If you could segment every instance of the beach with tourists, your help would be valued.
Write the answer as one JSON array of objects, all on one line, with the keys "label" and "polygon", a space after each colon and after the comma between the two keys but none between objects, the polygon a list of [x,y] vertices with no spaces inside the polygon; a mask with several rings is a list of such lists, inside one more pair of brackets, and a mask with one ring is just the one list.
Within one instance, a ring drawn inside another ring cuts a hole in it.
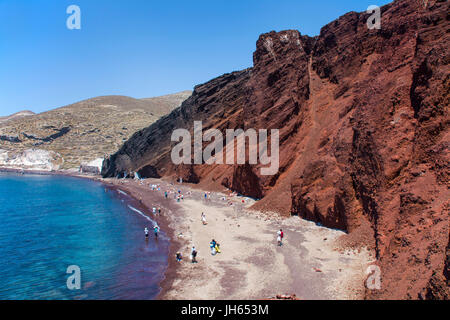
[{"label": "beach with tourists", "polygon": [[[225,189],[221,192],[206,192],[195,188],[191,185],[155,179],[138,180],[128,179],[99,179],[104,183],[109,184],[140,200],[142,204],[170,238],[169,262],[158,299],[170,300],[261,299],[275,297],[279,295],[295,295],[300,299],[362,299],[365,288],[366,270],[374,260],[373,253],[366,248],[346,249],[340,245],[340,238],[346,236],[344,232],[328,229],[296,217],[284,218],[274,213],[268,214],[248,209],[256,200],[240,196]],[[152,212],[152,207],[161,207],[161,215],[155,216]],[[278,239],[281,228],[283,233],[283,245],[279,246]],[[196,253],[195,264],[191,262],[193,247]],[[177,254],[183,258],[177,260]]]},{"label": "beach with tourists", "polygon": [[[61,171],[48,172],[4,170],[5,174],[48,177],[53,176],[63,179],[83,178],[103,185],[104,193],[125,203],[144,227],[133,238],[143,238],[135,244],[137,250],[142,244],[146,247],[168,243],[168,259],[161,267],[165,268],[156,298],[162,300],[231,300],[267,299],[278,296],[295,296],[299,299],[363,299],[367,267],[374,261],[373,252],[364,247],[353,250],[342,247],[339,240],[347,235],[343,232],[329,229],[295,217],[286,218],[274,213],[270,214],[248,209],[256,203],[252,198],[243,197],[225,189],[221,192],[213,192],[197,189],[194,185],[182,184],[178,181],[154,179],[106,179],[93,175]],[[159,239],[159,232],[164,233],[164,239]],[[282,247],[279,242],[282,233]],[[138,296],[144,300],[150,297]],[[144,256],[152,252],[142,252]]]},{"label": "beach with tourists", "polygon": [[[101,3],[62,5],[46,0],[26,10],[14,0],[3,0],[0,12],[7,12],[3,24],[5,45],[0,117],[0,300],[263,300],[450,300],[450,159],[449,92],[450,0],[384,0],[377,4],[351,0],[312,3],[267,1],[252,5],[239,1],[206,5],[201,2],[179,4],[175,11],[164,3],[140,2],[134,5],[118,0],[106,10]],[[20,25],[29,20],[41,27],[25,28]],[[112,19],[97,19],[106,14]]]}]

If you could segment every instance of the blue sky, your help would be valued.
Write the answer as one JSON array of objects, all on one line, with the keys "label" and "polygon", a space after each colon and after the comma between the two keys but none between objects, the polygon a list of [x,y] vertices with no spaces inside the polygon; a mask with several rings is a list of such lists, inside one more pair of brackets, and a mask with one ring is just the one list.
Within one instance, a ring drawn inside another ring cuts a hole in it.
[{"label": "blue sky", "polygon": [[[274,30],[297,29],[303,34],[318,35],[321,27],[349,11],[365,11],[369,5],[385,5],[390,0],[329,0],[313,1],[291,0],[196,0],[186,1],[118,0],[0,0],[0,116],[23,110],[41,112],[89,98],[104,95],[124,95],[140,98],[156,96],[191,89],[195,86],[222,74],[252,66],[252,56],[259,34]],[[81,30],[70,30],[66,28],[67,7],[74,4],[81,8]]]}]

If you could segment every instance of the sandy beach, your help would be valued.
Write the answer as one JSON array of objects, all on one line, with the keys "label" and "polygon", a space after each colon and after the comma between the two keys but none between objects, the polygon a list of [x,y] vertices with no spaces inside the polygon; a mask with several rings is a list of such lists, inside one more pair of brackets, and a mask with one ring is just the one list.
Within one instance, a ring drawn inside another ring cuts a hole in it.
[{"label": "sandy beach", "polygon": [[[354,249],[342,247],[342,239],[346,234],[341,231],[325,228],[297,217],[284,218],[275,213],[269,214],[247,209],[255,203],[252,199],[238,196],[225,189],[221,192],[207,192],[209,198],[205,199],[205,191],[196,189],[189,185],[169,182],[158,179],[148,179],[141,181],[126,179],[103,179],[96,176],[83,175],[70,172],[48,172],[26,171],[35,174],[57,174],[97,180],[115,189],[124,191],[130,196],[138,200],[146,214],[152,217],[170,238],[170,249],[169,264],[161,285],[161,292],[158,298],[162,300],[255,300],[274,298],[280,295],[293,295],[302,300],[325,300],[362,299],[365,291],[364,283],[367,276],[366,271],[369,265],[375,261],[374,253],[365,247]],[[221,253],[211,255],[209,244],[213,238],[220,244]],[[277,232],[281,228],[285,233],[282,247],[277,245]],[[190,254],[193,245],[198,250],[197,263],[191,263]],[[175,258],[176,252],[182,252],[183,262],[177,262]],[[151,208],[161,208],[161,214],[154,216]],[[207,225],[203,225],[201,218],[202,211],[206,215]],[[175,199],[180,194],[184,196],[179,202]],[[18,172],[17,170],[1,170],[3,171]],[[163,196],[167,190],[168,197]],[[156,185],[157,189],[151,190]]]},{"label": "sandy beach", "polygon": [[[162,289],[159,299],[177,300],[232,299],[244,300],[273,298],[279,295],[290,295],[295,294],[297,298],[309,300],[336,299],[359,299],[363,297],[367,266],[374,261],[373,255],[366,249],[351,250],[340,247],[338,239],[346,233],[340,231],[327,229],[296,217],[282,218],[275,214],[266,214],[246,209],[255,202],[250,199],[237,196],[226,190],[222,193],[210,193],[206,201],[203,191],[194,189],[187,185],[173,184],[165,181],[148,179],[143,182],[128,180],[102,179],[100,180],[128,193],[140,201],[148,210],[147,214],[151,214],[151,207],[161,207],[161,215],[156,217],[159,225],[171,237],[171,247],[168,268],[165,279],[161,284]],[[220,244],[221,252],[215,256],[211,255],[209,244],[213,238]],[[282,247],[277,245],[276,232],[281,228],[285,235]],[[197,263],[190,263],[190,253],[193,245],[198,250]],[[174,255],[179,251],[183,254],[183,262],[177,262]],[[201,218],[202,211],[206,214],[208,225],[203,225]],[[177,202],[176,197],[179,189],[184,199]],[[158,185],[161,189],[152,191],[150,185]],[[169,192],[167,200],[164,196],[165,190]]]}]

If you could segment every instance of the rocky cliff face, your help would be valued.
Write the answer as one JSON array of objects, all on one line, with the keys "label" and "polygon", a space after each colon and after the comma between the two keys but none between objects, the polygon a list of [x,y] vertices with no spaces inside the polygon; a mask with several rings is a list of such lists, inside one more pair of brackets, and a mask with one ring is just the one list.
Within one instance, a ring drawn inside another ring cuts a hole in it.
[{"label": "rocky cliff face", "polygon": [[[223,185],[243,194],[263,199],[255,204],[255,209],[297,215],[349,233],[349,238],[366,239],[364,244],[374,246],[382,273],[382,290],[367,292],[367,298],[403,298],[419,299],[448,298],[449,190],[449,148],[450,140],[448,112],[450,80],[449,53],[449,1],[430,1],[398,0],[382,8],[382,29],[369,30],[366,24],[370,14],[351,12],[323,27],[319,36],[312,38],[293,30],[267,33],[259,38],[254,56],[254,68],[225,75],[195,88],[193,95],[178,109],[149,127],[137,133],[103,165],[103,176],[115,176],[126,171],[137,171],[151,177],[171,176],[212,188]],[[204,129],[280,129],[280,170],[275,176],[260,176],[258,165],[173,165],[170,159],[172,131],[179,128],[192,129],[194,120],[203,120]]]}]

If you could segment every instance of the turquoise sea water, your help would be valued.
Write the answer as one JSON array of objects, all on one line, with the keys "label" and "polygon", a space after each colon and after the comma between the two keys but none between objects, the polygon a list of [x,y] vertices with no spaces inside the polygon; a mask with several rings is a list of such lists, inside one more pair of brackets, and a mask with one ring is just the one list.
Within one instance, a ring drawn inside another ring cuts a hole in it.
[{"label": "turquoise sea water", "polygon": [[[59,299],[154,299],[159,292],[159,283],[167,266],[168,240],[163,232],[158,240],[151,238],[146,242],[143,228],[148,227],[151,231],[152,221],[141,214],[143,210],[128,196],[115,190],[107,189],[102,184],[88,180],[58,176],[20,175],[0,173],[0,299],[43,299],[48,300]],[[81,271],[81,289],[72,291],[67,288],[67,279],[72,275],[65,272],[70,265],[79,266]]]}]

